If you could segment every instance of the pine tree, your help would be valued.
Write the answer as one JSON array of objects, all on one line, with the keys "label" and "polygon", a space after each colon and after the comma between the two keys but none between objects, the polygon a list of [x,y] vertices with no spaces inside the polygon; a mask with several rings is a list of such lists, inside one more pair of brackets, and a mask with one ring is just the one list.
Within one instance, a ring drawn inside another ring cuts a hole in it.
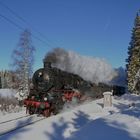
[{"label": "pine tree", "polygon": [[130,43],[128,49],[128,59],[125,61],[127,62],[126,67],[127,76],[128,90],[131,92],[135,93],[140,94],[135,87],[136,75],[140,68],[140,17],[138,13],[137,14],[135,20],[135,22],[134,27],[132,31],[132,35]]},{"label": "pine tree", "polygon": [[28,32],[27,28],[21,35],[18,46],[17,47],[13,52],[13,56],[12,54],[13,60],[13,65],[15,69],[14,69],[18,78],[17,79],[18,87],[23,91],[25,96],[27,96],[29,91],[29,81],[31,77],[33,64],[33,54],[35,50],[33,46],[32,47],[31,34],[29,30]]}]

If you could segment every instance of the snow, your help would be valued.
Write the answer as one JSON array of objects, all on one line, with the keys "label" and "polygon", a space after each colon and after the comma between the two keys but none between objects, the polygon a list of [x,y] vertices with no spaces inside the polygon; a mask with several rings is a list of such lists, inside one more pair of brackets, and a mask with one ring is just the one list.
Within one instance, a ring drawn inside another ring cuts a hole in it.
[{"label": "snow", "polygon": [[16,91],[12,89],[0,89],[0,96],[3,97],[10,97],[8,98],[14,97],[14,93],[15,95]]},{"label": "snow", "polygon": [[17,120],[15,121],[16,120],[5,122],[7,123],[1,123],[0,126],[1,126],[0,129],[0,136],[2,133],[2,135],[6,133],[15,129],[21,128],[21,127],[32,124],[39,121],[40,120],[45,119],[43,117],[39,117],[41,118],[34,116],[36,115],[31,115],[33,116],[26,116],[26,121],[24,117],[19,119],[21,120],[19,121],[18,122],[18,126],[17,124]]},{"label": "snow", "polygon": [[[103,99],[96,100],[88,103],[85,103],[76,107],[71,105],[70,108],[64,110],[59,114],[42,120],[32,125],[27,126],[0,137],[0,140],[32,140],[30,139],[37,140],[92,140],[129,140],[140,140],[140,98],[139,96],[126,94],[126,95],[119,97],[113,97],[113,106],[111,107],[103,108]],[[27,123],[32,120],[28,118],[23,118],[25,119],[15,122],[12,126],[17,126],[20,124]],[[9,114],[9,118],[14,117],[14,114],[10,115]],[[24,112],[21,112],[20,116],[25,115]],[[4,130],[1,124],[0,131]],[[5,119],[1,115],[0,120]],[[12,124],[6,124],[10,128]],[[136,105],[131,106],[132,102]],[[16,112],[15,116],[17,116]],[[8,115],[7,118],[8,120]]]},{"label": "snow", "polygon": [[112,95],[114,93],[110,92],[104,92],[103,95]]},{"label": "snow", "polygon": [[27,98],[27,94],[24,94],[28,91],[25,92],[25,91],[21,89],[21,91],[20,89],[17,93],[16,91],[15,98],[17,98],[18,101],[21,101]]},{"label": "snow", "polygon": [[22,111],[21,111],[17,113],[12,113],[8,114],[7,112],[7,114],[3,116],[4,115],[0,115],[0,123],[13,119],[24,116],[26,115],[26,111],[24,110]]}]

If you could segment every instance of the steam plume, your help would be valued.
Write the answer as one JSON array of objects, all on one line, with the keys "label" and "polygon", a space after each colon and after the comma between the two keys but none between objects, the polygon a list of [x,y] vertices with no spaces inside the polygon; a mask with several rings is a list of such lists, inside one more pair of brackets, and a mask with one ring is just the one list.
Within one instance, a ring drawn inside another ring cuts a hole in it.
[{"label": "steam plume", "polygon": [[71,51],[67,51],[61,48],[56,48],[51,51],[47,53],[44,59],[44,61],[46,61],[51,62],[53,67],[56,67],[62,70],[79,75],[80,76],[85,80],[90,81],[96,83],[102,82],[104,83],[108,83],[117,75],[116,71],[112,68],[110,64],[107,63],[105,59],[89,57],[87,56],[82,56],[76,53]]}]

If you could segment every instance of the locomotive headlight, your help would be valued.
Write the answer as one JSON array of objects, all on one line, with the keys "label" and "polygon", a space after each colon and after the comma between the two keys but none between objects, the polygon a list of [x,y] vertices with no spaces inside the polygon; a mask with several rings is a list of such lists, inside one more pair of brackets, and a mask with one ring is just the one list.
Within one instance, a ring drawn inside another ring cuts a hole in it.
[{"label": "locomotive headlight", "polygon": [[39,72],[38,77],[41,77],[42,76],[42,72]]},{"label": "locomotive headlight", "polygon": [[48,100],[47,97],[44,97],[44,101],[47,101]]}]

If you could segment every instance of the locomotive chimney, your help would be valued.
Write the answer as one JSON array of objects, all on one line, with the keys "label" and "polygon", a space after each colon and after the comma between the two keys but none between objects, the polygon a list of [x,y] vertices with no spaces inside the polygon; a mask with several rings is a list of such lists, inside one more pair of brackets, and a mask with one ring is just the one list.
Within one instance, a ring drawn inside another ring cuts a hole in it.
[{"label": "locomotive chimney", "polygon": [[44,68],[46,69],[50,69],[51,67],[51,62],[45,61],[44,62]]}]

